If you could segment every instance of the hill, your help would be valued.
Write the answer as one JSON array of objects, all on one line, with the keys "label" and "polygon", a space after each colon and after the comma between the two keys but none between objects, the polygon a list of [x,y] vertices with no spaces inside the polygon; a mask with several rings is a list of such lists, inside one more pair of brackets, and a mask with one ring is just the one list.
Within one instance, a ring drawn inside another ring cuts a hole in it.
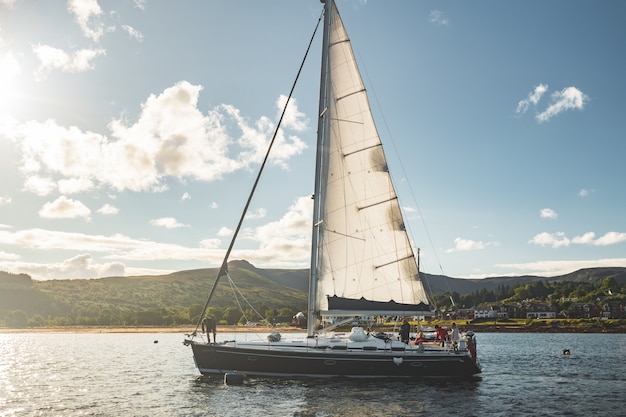
[{"label": "hill", "polygon": [[568,274],[551,277],[533,276],[534,275],[492,277],[480,279],[473,279],[455,278],[439,275],[422,274],[427,290],[434,295],[441,295],[447,292],[455,292],[462,295],[484,290],[488,291],[492,291],[501,286],[515,287],[537,281],[542,281],[548,283],[568,282],[598,284],[603,278],[612,277],[620,285],[626,284],[626,268],[616,267],[606,267],[604,268],[592,268],[582,269]]},{"label": "hill", "polygon": [[[119,325],[154,322],[154,324],[163,324],[164,317],[172,323],[193,323],[204,304],[217,275],[218,268],[208,268],[155,276],[110,277],[98,279],[37,281],[24,274],[16,275],[0,271],[0,324],[18,324],[31,323],[33,315],[39,322],[59,325],[82,324],[114,324]],[[243,260],[229,263],[229,274],[236,286],[232,288],[227,278],[222,278],[217,287],[211,305],[224,308],[237,306],[232,293],[238,293],[238,303],[248,309],[245,299],[249,300],[253,307],[262,310],[287,308],[295,312],[306,308],[307,299],[306,292],[300,288],[306,280],[306,270],[298,271],[282,270],[278,271],[258,269]],[[293,287],[283,284],[293,281]]]},{"label": "hill", "polygon": [[[35,282],[36,287],[72,303],[89,302],[101,302],[125,308],[184,308],[194,304],[204,304],[217,275],[219,268],[209,268],[176,272],[168,275],[154,276],[112,277],[91,280],[52,280]],[[290,275],[289,271],[274,273],[269,270],[261,270],[244,261],[234,261],[229,264],[229,274],[238,289],[248,300],[252,300],[256,304],[276,308],[288,306],[299,306],[306,302],[306,297],[302,290],[284,285],[285,277]],[[212,301],[213,305],[221,307],[233,305],[233,290],[227,278],[221,278]],[[275,294],[280,294],[279,299]]]},{"label": "hill", "polygon": [[[218,268],[206,268],[156,276],[110,277],[98,279],[37,281],[24,274],[16,275],[0,271],[0,323],[31,323],[34,316],[40,323],[69,324],[118,324],[149,323],[162,324],[164,320],[173,323],[193,322],[200,313],[217,275]],[[285,309],[294,313],[307,309],[308,269],[259,269],[243,259],[229,262],[229,275],[235,284],[231,285],[228,278],[221,278],[210,306],[239,311],[238,304],[247,309],[246,299],[256,309],[261,311]],[[485,291],[493,291],[500,287],[514,287],[537,281],[548,283],[569,281],[577,283],[598,284],[603,278],[613,278],[618,285],[626,284],[626,268],[590,268],[555,277],[522,276],[479,279],[461,279],[438,275],[422,274],[426,289],[433,295],[442,295],[446,293],[469,294]],[[234,300],[233,293],[238,293],[238,300]]]}]

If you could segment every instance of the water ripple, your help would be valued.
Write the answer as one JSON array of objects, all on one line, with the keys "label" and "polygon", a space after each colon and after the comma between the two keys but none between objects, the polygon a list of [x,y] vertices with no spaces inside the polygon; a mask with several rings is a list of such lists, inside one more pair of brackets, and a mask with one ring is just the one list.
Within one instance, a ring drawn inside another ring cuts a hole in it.
[{"label": "water ripple", "polygon": [[[19,416],[201,416],[237,416],[248,415],[309,417],[392,416],[489,416],[571,416],[604,413],[626,408],[623,387],[626,382],[626,335],[517,334],[480,334],[478,340],[483,373],[479,378],[459,381],[437,380],[416,381],[394,380],[322,380],[250,379],[240,386],[225,386],[222,378],[198,376],[189,348],[182,346],[182,336],[173,334],[0,334],[0,417]],[[571,355],[563,355],[563,349],[570,349]]]}]

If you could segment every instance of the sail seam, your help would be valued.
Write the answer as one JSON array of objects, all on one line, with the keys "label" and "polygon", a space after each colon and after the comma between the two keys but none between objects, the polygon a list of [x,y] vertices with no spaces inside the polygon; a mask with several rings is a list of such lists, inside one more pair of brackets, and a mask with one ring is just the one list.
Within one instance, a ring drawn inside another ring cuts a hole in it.
[{"label": "sail seam", "polygon": [[335,42],[331,43],[329,43],[329,49],[334,46],[338,45],[342,43],[350,43],[350,39],[348,38],[344,38],[346,39],[339,40]]},{"label": "sail seam", "polygon": [[365,88],[362,88],[362,89],[355,91],[340,97],[337,97],[336,100],[338,102],[344,99],[353,95],[361,93],[366,91]]},{"label": "sail seam", "polygon": [[382,145],[383,144],[379,143],[368,147],[362,148],[352,152],[342,154],[345,157],[361,152],[378,147],[381,147]]},{"label": "sail seam", "polygon": [[399,263],[399,262],[413,258],[414,258],[414,255],[409,255],[403,258],[399,258],[385,264],[377,265],[374,266],[375,269],[377,269],[394,264]]},{"label": "sail seam", "polygon": [[393,196],[395,197],[389,199],[373,203],[373,204],[368,205],[360,207],[356,207],[358,211],[366,209],[382,204],[396,200],[397,200],[397,196]]},{"label": "sail seam", "polygon": [[362,125],[366,124],[365,123],[360,121],[356,121],[347,119],[333,118],[331,118],[331,121],[339,121],[347,123],[352,123]]}]

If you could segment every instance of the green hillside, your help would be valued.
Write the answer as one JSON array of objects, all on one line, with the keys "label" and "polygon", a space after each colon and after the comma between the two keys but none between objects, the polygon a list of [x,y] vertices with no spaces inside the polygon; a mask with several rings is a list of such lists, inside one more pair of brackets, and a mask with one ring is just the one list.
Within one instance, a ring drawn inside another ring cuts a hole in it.
[{"label": "green hillside", "polygon": [[[171,274],[156,276],[113,277],[94,279],[37,281],[24,274],[0,273],[0,327],[91,325],[127,326],[195,324],[217,275],[218,268],[211,268],[176,272]],[[240,294],[234,299],[234,290],[226,278],[221,279],[208,311],[223,323],[232,324],[249,320],[258,322],[261,318],[251,310],[256,310],[265,318],[288,322],[292,315],[307,308],[308,269],[258,269],[246,261],[230,261],[229,273]],[[513,288],[539,282],[550,284],[565,282],[577,283],[586,292],[593,290],[592,286],[611,279],[616,287],[626,285],[626,268],[591,268],[556,277],[521,276],[480,279],[463,279],[423,274],[426,289],[436,298],[440,307],[445,304],[452,294],[457,301],[462,295],[473,295],[465,300],[470,304],[485,299],[502,299],[504,293],[513,292]],[[243,315],[239,306],[245,310]]]},{"label": "green hillside", "polygon": [[[161,276],[110,277],[92,280],[53,280],[36,282],[35,287],[43,291],[74,305],[81,303],[113,305],[122,309],[186,308],[194,304],[204,304],[217,275],[217,268],[183,271]],[[249,264],[235,261],[229,264],[229,273],[238,288],[248,300],[273,308],[280,308],[290,306],[304,308],[306,297],[303,292],[277,283],[266,277],[262,270],[258,270]],[[212,301],[212,305],[222,307],[233,305],[233,291],[227,279],[221,279]],[[280,294],[279,299],[275,294]]]},{"label": "green hillside", "polygon": [[[61,280],[35,281],[25,274],[16,275],[0,272],[0,325],[19,327],[29,325],[145,325],[194,324],[215,280],[218,268],[211,268],[177,272],[168,275],[152,276],[113,277],[88,280]],[[229,274],[243,296],[262,314],[268,310],[288,310],[291,315],[306,308],[307,299],[306,292],[280,283],[285,276],[296,277],[296,287],[307,281],[307,270],[282,271],[276,275],[278,282],[268,278],[268,271],[258,269],[243,260],[229,263]],[[239,310],[230,283],[222,277],[210,304],[218,314],[227,308]],[[232,313],[229,321],[238,322],[242,315]],[[244,299],[238,294],[239,302],[243,308],[248,308]]]}]

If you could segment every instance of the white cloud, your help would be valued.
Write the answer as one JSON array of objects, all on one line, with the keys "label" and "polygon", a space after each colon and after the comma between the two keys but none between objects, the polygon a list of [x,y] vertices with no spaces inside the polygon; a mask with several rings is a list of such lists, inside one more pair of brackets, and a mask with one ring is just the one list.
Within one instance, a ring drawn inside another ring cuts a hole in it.
[{"label": "white cloud", "polygon": [[569,246],[570,241],[563,232],[552,233],[542,232],[533,237],[529,242],[530,243],[541,246],[552,246],[553,248],[557,248],[563,246]]},{"label": "white cloud", "polygon": [[122,25],[123,30],[126,31],[131,38],[136,40],[140,42],[143,42],[144,38],[143,34],[139,31],[128,25]]},{"label": "white cloud", "polygon": [[89,254],[81,254],[56,263],[37,264],[17,261],[0,263],[0,268],[11,271],[28,274],[35,279],[43,280],[52,279],[88,279],[99,278],[109,276],[125,276],[127,273],[125,265],[118,262],[112,262],[97,264],[93,262],[93,257]]},{"label": "white cloud", "polygon": [[593,243],[596,246],[606,246],[619,243],[626,241],[626,233],[612,232],[608,232],[603,236],[595,240]]},{"label": "white cloud", "polygon": [[91,210],[82,203],[82,202],[68,198],[64,196],[60,196],[54,201],[45,203],[39,212],[39,215],[44,218],[83,218],[90,221]]},{"label": "white cloud", "polygon": [[[551,94],[551,104],[542,112],[536,114],[535,118],[540,123],[548,121],[553,117],[565,111],[575,109],[582,110],[587,102],[589,101],[589,97],[581,91],[575,87],[571,86]],[[537,106],[541,98],[548,91],[548,85],[544,84],[540,84],[535,87],[533,91],[529,93],[527,98],[520,101],[516,109],[516,113],[524,114],[528,110],[531,105]]]},{"label": "white cloud", "polygon": [[65,72],[73,73],[84,72],[93,69],[92,60],[101,55],[105,55],[105,50],[101,49],[81,49],[69,54],[62,50],[48,45],[37,44],[32,47],[33,51],[40,62],[39,68],[35,71],[35,76],[38,81],[44,80],[50,72],[56,69]]},{"label": "white cloud", "polygon": [[81,192],[90,190],[94,188],[94,184],[91,180],[81,177],[77,178],[73,178],[63,179],[58,181],[58,189],[61,194],[73,194]]},{"label": "white cloud", "polygon": [[[241,131],[241,135],[237,141],[238,145],[243,149],[240,158],[246,166],[253,162],[258,162],[262,161],[266,154],[269,143],[274,133],[275,127],[274,123],[266,117],[261,117],[252,127],[245,118],[241,116],[239,110],[229,105],[222,105],[221,107],[226,113],[236,124],[237,129]],[[287,122],[284,123],[278,133],[268,161],[287,169],[287,160],[293,156],[302,153],[306,148],[306,144],[296,136],[293,135],[285,136],[285,129],[291,128],[292,129],[303,130],[306,123],[298,120],[304,115],[297,110],[297,105],[294,99],[290,104],[289,109],[286,115]],[[276,104],[280,103],[280,98]]]},{"label": "white cloud", "polygon": [[29,275],[34,279],[38,280],[61,279],[93,279],[112,276],[165,275],[176,271],[172,270],[130,267],[120,262],[113,262],[95,263],[90,254],[83,254],[75,257],[57,262],[42,264],[14,260],[0,261],[0,270],[8,271],[14,273],[24,273]]},{"label": "white cloud", "polygon": [[[57,250],[76,251],[78,247],[82,254],[59,263],[40,264],[19,262],[14,256],[4,255],[5,261],[0,262],[0,269],[16,273],[28,273],[36,279],[69,278],[86,278],[113,275],[152,273],[167,273],[173,271],[151,270],[126,266],[121,261],[151,261],[155,259],[181,260],[185,261],[194,260],[212,264],[221,262],[224,255],[220,239],[206,239],[201,241],[198,247],[187,247],[174,244],[167,244],[141,239],[135,239],[119,234],[107,236],[36,229],[14,231],[0,227],[0,245],[27,247],[31,250],[46,252]],[[267,267],[305,267],[310,257],[310,242],[312,201],[309,195],[298,199],[288,210],[280,220],[266,224],[255,229],[245,229],[244,234],[248,241],[259,245],[254,249],[235,249],[231,255],[231,259],[247,259],[254,263],[262,264]],[[93,262],[92,252],[100,253],[111,262]],[[232,235],[232,231],[223,227],[219,234],[223,236]]]},{"label": "white cloud", "polygon": [[263,218],[267,215],[267,210],[263,208],[259,208],[254,212],[248,211],[246,214],[245,218],[248,219],[258,219]]},{"label": "white cloud", "polygon": [[569,261],[571,260],[561,261],[543,261],[515,264],[497,264],[496,267],[510,269],[515,269],[520,271],[524,274],[531,274],[541,276],[557,276],[567,274],[584,268],[605,267],[626,267],[626,258],[614,258],[612,259],[584,260]]},{"label": "white cloud", "polygon": [[446,251],[449,253],[458,251],[481,250],[485,248],[486,244],[480,241],[475,241],[458,237],[454,239],[455,247]]},{"label": "white cloud", "polygon": [[181,201],[183,201],[191,199],[191,195],[187,192],[183,193],[183,194],[181,198]]},{"label": "white cloud", "polygon": [[24,190],[28,191],[40,196],[44,196],[49,194],[56,189],[56,184],[49,178],[45,178],[37,175],[33,175],[27,177],[24,184]]},{"label": "white cloud", "polygon": [[595,232],[588,232],[580,236],[577,236],[572,239],[572,243],[577,244],[593,244],[595,236]]},{"label": "white cloud", "polygon": [[533,91],[529,93],[527,98],[519,102],[516,111],[518,113],[524,114],[528,109],[530,105],[537,105],[537,104],[543,95],[548,89],[548,85],[544,84],[540,84],[535,87]]},{"label": "white cloud", "polygon": [[119,213],[119,209],[116,207],[112,205],[108,204],[104,204],[101,208],[97,210],[97,213],[105,215],[113,215]]},{"label": "white cloud", "polygon": [[135,7],[141,10],[143,10],[145,9],[145,5],[147,0],[133,0],[133,2],[135,5]]},{"label": "white cloud", "polygon": [[235,232],[231,229],[226,227],[222,227],[218,230],[217,235],[223,237],[228,237],[233,235],[234,233]]},{"label": "white cloud", "polygon": [[552,102],[545,111],[536,115],[536,119],[540,122],[544,122],[548,121],[553,117],[567,110],[575,109],[582,110],[589,99],[589,97],[575,87],[568,87],[560,91],[551,94]]},{"label": "white cloud", "polygon": [[[26,178],[24,188],[39,195],[50,194],[58,185],[66,191],[76,191],[106,186],[118,191],[149,191],[158,192],[167,189],[166,177],[212,181],[219,179],[224,175],[262,161],[270,138],[272,123],[266,118],[261,118],[253,128],[232,106],[222,105],[212,110],[205,116],[197,108],[198,97],[202,88],[183,81],[165,90],[159,96],[151,95],[142,106],[142,111],[137,123],[128,126],[121,120],[113,120],[109,125],[111,137],[73,127],[64,127],[51,120],[42,123],[34,121],[18,125],[7,126],[7,135],[15,141],[21,154],[20,167]],[[305,150],[304,142],[295,136],[285,137],[281,135],[277,140],[273,161],[284,166],[289,159]]]},{"label": "white cloud", "polygon": [[5,205],[7,205],[11,203],[13,198],[9,197],[0,196],[0,206]]},{"label": "white cloud", "polygon": [[0,244],[11,245],[44,251],[58,250],[75,251],[78,247],[82,251],[103,253],[107,259],[142,260],[169,259],[210,261],[216,259],[221,259],[222,252],[217,256],[203,249],[183,247],[179,245],[167,244],[141,239],[134,239],[124,235],[116,234],[108,236],[47,230],[43,229],[30,229],[14,231],[0,229]]},{"label": "white cloud", "polygon": [[220,248],[221,242],[221,240],[216,238],[211,238],[209,239],[205,239],[200,241],[200,246],[201,248],[212,249],[216,249]]},{"label": "white cloud", "polygon": [[553,210],[549,208],[545,208],[540,210],[540,217],[546,219],[556,219],[558,216],[558,214]]},{"label": "white cloud", "polygon": [[20,258],[19,255],[11,253],[3,252],[5,251],[0,251],[0,260],[16,260]]},{"label": "white cloud", "polygon": [[[122,262],[135,261],[151,261],[155,259],[162,259],[187,261],[191,260],[215,264],[222,261],[224,252],[220,238],[203,239],[196,248],[132,238],[118,234],[108,236],[35,229],[14,231],[0,227],[0,245],[26,247],[33,251],[48,252],[58,250],[75,251],[78,247],[83,254],[60,263],[39,264],[31,263],[22,263],[12,258],[0,263],[0,269],[17,273],[21,272],[28,273],[36,279],[67,278],[87,278],[108,275],[113,265],[119,267],[118,275],[128,274],[147,273],[145,269],[125,267]],[[297,199],[280,220],[262,225],[254,229],[250,228],[243,230],[241,242],[249,241],[257,247],[244,249],[236,248],[231,255],[231,259],[246,259],[253,263],[262,264],[266,267],[305,267],[310,257],[310,244],[312,201],[309,195]],[[91,255],[83,255],[92,252],[98,253],[112,262],[93,262]],[[180,224],[173,219],[160,219],[157,223],[164,225],[175,225]],[[222,237],[232,235],[232,230],[223,227],[218,234]],[[167,273],[162,271],[152,270],[156,273]]]},{"label": "white cloud", "polygon": [[213,202],[210,204],[210,208],[213,209],[217,209],[219,207],[217,202]]},{"label": "white cloud", "polygon": [[594,191],[592,190],[591,190],[583,188],[578,192],[578,196],[583,197],[587,197]]},{"label": "white cloud", "polygon": [[596,239],[594,232],[588,232],[570,239],[562,232],[552,233],[543,232],[533,237],[529,242],[529,243],[542,246],[551,246],[556,248],[573,244],[601,246],[606,246],[620,243],[626,241],[626,233],[614,232],[613,231],[607,233],[603,236]]},{"label": "white cloud", "polygon": [[87,37],[97,42],[104,31],[103,24],[97,21],[97,17],[102,14],[102,10],[96,0],[68,0],[68,11],[73,14],[83,33]]},{"label": "white cloud", "polygon": [[[296,99],[292,97],[285,112],[281,126],[284,128],[291,128],[297,132],[301,132],[307,129],[308,121],[303,113],[298,110]],[[278,109],[277,120],[280,116],[287,100],[287,96],[281,94],[275,103]]]},{"label": "white cloud", "polygon": [[4,88],[8,87],[8,83],[12,82],[14,77],[21,73],[21,67],[18,61],[13,52],[9,50],[4,52],[0,57],[0,87]]},{"label": "white cloud", "polygon": [[150,220],[150,224],[160,227],[163,227],[169,229],[179,228],[183,227],[187,227],[189,226],[182,223],[181,223],[174,218],[172,217],[164,217],[162,218]]},{"label": "white cloud", "polygon": [[439,10],[432,10],[429,15],[429,21],[432,23],[440,25],[446,26],[450,23],[448,19],[444,17],[443,12]]},{"label": "white cloud", "polygon": [[[22,71],[19,61],[11,50],[0,52],[0,125],[7,123],[10,119],[10,114],[19,109],[20,97],[20,75]],[[2,47],[2,40],[0,37],[0,50]],[[1,125],[0,130],[3,130]]]},{"label": "white cloud", "polygon": [[297,199],[288,209],[284,216],[277,221],[268,223],[255,229],[253,238],[260,243],[259,249],[250,253],[240,252],[244,254],[243,259],[264,263],[271,261],[275,265],[279,267],[282,261],[285,265],[297,262],[306,262],[310,257],[310,242],[313,201],[308,195]]}]

